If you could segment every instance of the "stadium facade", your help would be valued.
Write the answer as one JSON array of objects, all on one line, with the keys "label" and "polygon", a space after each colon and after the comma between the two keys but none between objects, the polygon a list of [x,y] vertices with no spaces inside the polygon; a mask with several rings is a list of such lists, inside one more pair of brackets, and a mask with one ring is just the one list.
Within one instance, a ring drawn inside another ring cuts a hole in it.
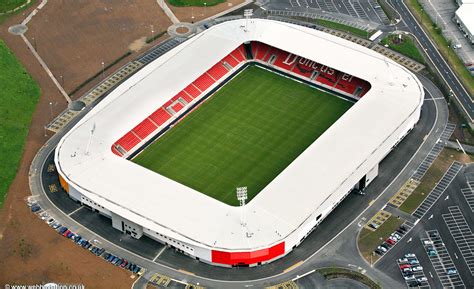
[{"label": "stadium facade", "polygon": [[[143,68],[115,89],[97,105],[62,138],[55,151],[55,161],[62,185],[73,199],[111,219],[113,227],[136,238],[144,235],[166,244],[187,255],[207,263],[223,266],[252,266],[267,263],[282,257],[299,245],[320,222],[355,188],[364,188],[377,176],[379,164],[418,122],[424,97],[423,87],[417,78],[406,68],[369,49],[325,33],[297,25],[261,19],[228,21],[212,27],[186,41]],[[229,206],[194,190],[133,163],[129,159],[164,132],[249,62],[256,63],[338,95],[354,99],[358,101],[250,202],[242,207]]]}]

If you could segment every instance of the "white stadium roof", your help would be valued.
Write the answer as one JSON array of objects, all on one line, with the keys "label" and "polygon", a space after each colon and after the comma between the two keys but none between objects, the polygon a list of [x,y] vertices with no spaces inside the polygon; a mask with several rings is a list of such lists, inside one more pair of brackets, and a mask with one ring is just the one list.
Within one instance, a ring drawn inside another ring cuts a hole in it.
[{"label": "white stadium roof", "polygon": [[[356,174],[358,170],[370,165],[366,161],[415,110],[421,106],[424,94],[421,84],[412,73],[400,65],[371,50],[328,34],[301,26],[263,19],[252,19],[246,32],[241,26],[245,24],[245,20],[228,21],[212,27],[190,39],[143,68],[113,91],[95,107],[73,128],[61,140],[56,151],[56,163],[59,171],[67,181],[84,195],[121,216],[152,230],[186,242],[195,242],[205,246],[227,250],[242,250],[266,247],[279,242],[298,228],[316,209],[330,210],[336,201],[334,192],[342,190],[348,191],[362,176]],[[253,233],[251,238],[246,237],[240,224],[241,208],[227,205],[181,184],[160,175],[112,153],[111,145],[150,114],[241,44],[248,41],[259,41],[339,70],[370,82],[372,86],[369,92],[350,109],[251,201],[245,207],[247,228]],[[93,126],[95,130],[87,154],[86,149]]]}]

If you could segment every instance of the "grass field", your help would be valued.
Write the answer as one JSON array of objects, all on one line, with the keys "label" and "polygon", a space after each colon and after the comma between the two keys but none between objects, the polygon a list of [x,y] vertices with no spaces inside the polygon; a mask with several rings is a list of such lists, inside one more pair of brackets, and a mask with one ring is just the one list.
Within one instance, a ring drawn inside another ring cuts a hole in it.
[{"label": "grass field", "polygon": [[0,3],[0,13],[12,10],[26,3],[28,1],[26,0],[1,0]]},{"label": "grass field", "polygon": [[0,184],[0,209],[3,205],[3,202],[7,191],[16,174],[23,150],[25,139],[27,135],[33,112],[39,97],[40,91],[39,87],[25,70],[12,53],[6,46],[4,42],[0,40],[0,82],[1,86],[0,93]]},{"label": "grass field", "polygon": [[422,64],[425,63],[424,59],[414,42],[409,36],[403,35],[400,40],[399,35],[395,34],[391,34],[386,37],[379,42],[383,45],[388,45],[389,48],[415,60]]},{"label": "grass field", "polygon": [[249,201],[256,195],[342,115],[352,106],[350,102],[287,78],[251,65],[228,83],[207,101],[139,155],[132,161],[225,203],[232,205],[238,205],[235,195],[235,187],[248,186]]},{"label": "grass field", "polygon": [[314,22],[319,25],[338,30],[358,36],[364,38],[368,38],[371,33],[372,35],[372,32],[370,32],[357,28],[339,23],[321,19],[315,19]]},{"label": "grass field", "polygon": [[208,7],[217,5],[218,4],[223,3],[226,1],[224,0],[169,0],[169,3],[174,6],[180,7],[197,6],[203,7],[206,6]]}]

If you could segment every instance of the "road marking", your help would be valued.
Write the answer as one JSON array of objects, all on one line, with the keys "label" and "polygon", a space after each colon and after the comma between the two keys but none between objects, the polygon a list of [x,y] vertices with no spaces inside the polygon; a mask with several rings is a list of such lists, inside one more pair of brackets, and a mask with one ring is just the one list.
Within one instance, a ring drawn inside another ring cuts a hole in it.
[{"label": "road marking", "polygon": [[179,272],[189,275],[196,275],[192,272],[190,272],[182,269],[178,269]]},{"label": "road marking", "polygon": [[165,245],[158,253],[153,260],[154,263],[157,259],[164,251],[167,247]]},{"label": "road marking", "polygon": [[296,268],[302,264],[303,264],[303,261],[300,261],[298,262],[284,270],[283,269],[283,273],[285,273],[292,270]]},{"label": "road marking", "polygon": [[373,204],[374,204],[376,200],[373,199],[373,200],[369,202],[369,207]]},{"label": "road marking", "polygon": [[84,207],[82,206],[77,209],[68,214],[68,216],[70,216],[78,211]]}]

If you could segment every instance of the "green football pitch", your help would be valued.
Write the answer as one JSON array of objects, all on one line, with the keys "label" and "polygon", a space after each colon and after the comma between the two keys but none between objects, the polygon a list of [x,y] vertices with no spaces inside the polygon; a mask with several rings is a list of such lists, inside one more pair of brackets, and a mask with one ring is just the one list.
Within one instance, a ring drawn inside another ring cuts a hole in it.
[{"label": "green football pitch", "polygon": [[255,66],[249,66],[219,90],[209,99],[136,157],[132,160],[138,164],[229,205],[239,205],[236,196],[236,187],[248,186],[248,202],[252,199],[343,114],[351,107],[353,103],[296,81]]}]

